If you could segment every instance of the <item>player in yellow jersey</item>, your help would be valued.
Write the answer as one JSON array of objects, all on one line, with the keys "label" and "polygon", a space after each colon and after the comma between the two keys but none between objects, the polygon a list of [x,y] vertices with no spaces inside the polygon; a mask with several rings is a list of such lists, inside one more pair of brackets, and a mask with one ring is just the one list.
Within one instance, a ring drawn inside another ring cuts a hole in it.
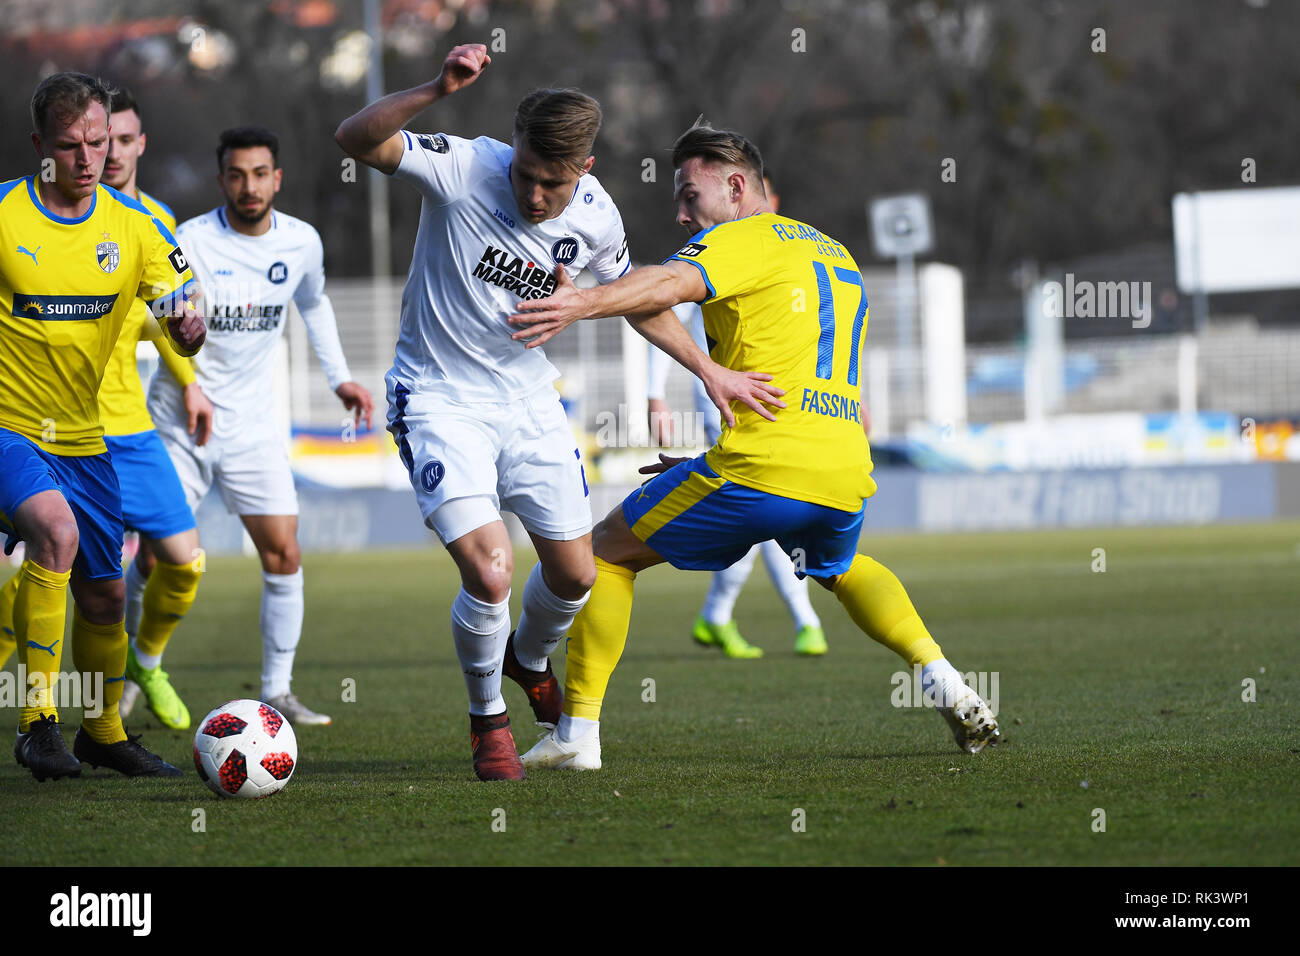
[{"label": "player in yellow jersey", "polygon": [[[137,299],[124,323],[99,390],[99,406],[105,441],[121,488],[125,528],[141,532],[143,553],[161,561],[163,570],[146,589],[146,601],[127,604],[126,630],[131,641],[128,651],[127,678],[119,710],[124,719],[143,688],[150,709],[163,724],[176,730],[189,727],[189,713],[159,664],[162,649],[194,601],[202,566],[197,528],[179,480],[148,413],[136,361],[137,342],[148,340],[157,348],[161,361],[186,387],[184,394],[196,443],[202,446],[212,425],[213,407],[198,385],[190,361],[176,354],[164,341],[161,328],[142,299]],[[101,182],[138,201],[174,234],[176,220],[168,207],[137,187],[138,161],[147,144],[137,104],[128,90],[114,91],[110,111],[109,150]],[[20,576],[16,575],[0,590],[0,664],[14,648],[12,621]],[[134,567],[127,570],[129,583]]]},{"label": "player in yellow jersey", "polygon": [[726,368],[770,373],[789,405],[771,421],[742,406],[711,450],[694,460],[661,458],[661,463],[641,470],[659,475],[631,494],[595,528],[593,544],[599,573],[589,601],[570,629],[563,718],[522,760],[526,767],[600,768],[599,716],[608,681],[626,642],[636,572],[666,561],[679,568],[716,570],[731,565],[756,542],[775,537],[797,569],[833,592],[859,628],[921,670],[922,688],[946,719],[960,748],[975,753],[1000,738],[994,713],[943,656],[895,575],[857,550],[866,499],[876,491],[868,446],[861,423],[859,361],[868,305],[860,271],[843,244],[805,224],[772,214],[761,186],[762,158],[753,144],[739,134],[697,125],[678,138],[673,157],[678,222],[694,233],[689,243],[661,265],[642,268],[607,286],[583,291],[562,280],[552,297],[520,304],[511,321],[526,328],[515,336],[539,345],[577,319],[655,314],[685,301],[701,302],[711,357]]},{"label": "player in yellow jersey", "polygon": [[[144,298],[155,315],[166,316],[163,331],[179,354],[194,354],[203,342],[207,328],[187,301],[193,276],[170,231],[137,202],[99,184],[108,150],[110,90],[92,76],[59,72],[39,83],[31,102],[32,142],[42,163],[40,174],[0,184],[0,369],[0,531],[27,544],[13,616],[19,659],[28,689],[21,706],[14,757],[39,779],[78,775],[81,760],[132,775],[177,776],[180,772],[126,736],[118,712],[126,660],[120,556],[123,532],[119,486],[104,444],[98,405],[99,386],[120,331],[137,297]],[[55,694],[61,660],[65,616],[64,589],[70,582],[76,606],[72,630],[75,667],[104,692],[87,706],[71,754],[59,728]]]}]

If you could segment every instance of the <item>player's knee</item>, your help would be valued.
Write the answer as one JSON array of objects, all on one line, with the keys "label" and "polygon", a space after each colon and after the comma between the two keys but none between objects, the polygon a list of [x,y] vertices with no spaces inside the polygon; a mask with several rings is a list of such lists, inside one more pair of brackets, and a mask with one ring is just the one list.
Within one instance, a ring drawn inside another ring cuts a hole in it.
[{"label": "player's knee", "polygon": [[470,594],[479,599],[494,604],[500,603],[510,596],[513,577],[513,555],[509,549],[498,547],[473,554],[470,560],[458,562],[461,568],[463,585]]},{"label": "player's knee", "polygon": [[82,591],[76,600],[82,617],[89,623],[96,625],[111,625],[123,621],[125,606],[125,583],[120,579],[98,582]]},{"label": "player's knee", "polygon": [[597,574],[594,561],[589,561],[575,569],[566,569],[564,573],[560,575],[558,581],[548,582],[553,592],[559,597],[565,600],[574,601],[579,600],[591,590],[595,583]]},{"label": "player's knee", "polygon": [[277,546],[266,549],[261,556],[263,569],[268,573],[284,575],[295,574],[301,566],[301,554],[298,543],[294,540]]},{"label": "player's knee", "polygon": [[511,592],[513,566],[503,567],[496,563],[489,562],[478,566],[463,577],[463,585],[466,591],[479,600],[494,604],[498,604],[507,600]]},{"label": "player's knee", "polygon": [[65,515],[49,516],[40,526],[40,539],[31,543],[30,556],[40,565],[54,571],[65,571],[71,568],[79,549],[79,533],[75,518],[70,511]]}]

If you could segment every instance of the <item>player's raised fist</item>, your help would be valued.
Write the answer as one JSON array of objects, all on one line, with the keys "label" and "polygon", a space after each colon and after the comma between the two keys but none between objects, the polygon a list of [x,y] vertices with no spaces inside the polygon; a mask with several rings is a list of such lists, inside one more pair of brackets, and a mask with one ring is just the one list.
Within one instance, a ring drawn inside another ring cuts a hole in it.
[{"label": "player's raised fist", "polygon": [[463,44],[455,47],[448,53],[435,84],[440,95],[449,95],[473,83],[491,61],[485,44]]}]

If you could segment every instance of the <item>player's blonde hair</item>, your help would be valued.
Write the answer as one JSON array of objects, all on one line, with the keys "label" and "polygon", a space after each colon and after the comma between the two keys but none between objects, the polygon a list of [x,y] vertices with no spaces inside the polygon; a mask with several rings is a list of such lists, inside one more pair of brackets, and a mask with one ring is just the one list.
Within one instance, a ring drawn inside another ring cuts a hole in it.
[{"label": "player's blonde hair", "polygon": [[592,153],[595,138],[602,121],[602,113],[598,101],[575,89],[539,89],[531,92],[521,100],[516,109],[514,131],[517,136],[526,141],[530,149],[546,160],[560,162],[581,174],[586,160]]},{"label": "player's blonde hair", "polygon": [[673,145],[672,162],[674,169],[679,168],[689,159],[696,158],[741,168],[754,174],[755,183],[761,191],[764,172],[763,160],[757,147],[746,137],[735,131],[715,129],[701,117],[679,137]]}]

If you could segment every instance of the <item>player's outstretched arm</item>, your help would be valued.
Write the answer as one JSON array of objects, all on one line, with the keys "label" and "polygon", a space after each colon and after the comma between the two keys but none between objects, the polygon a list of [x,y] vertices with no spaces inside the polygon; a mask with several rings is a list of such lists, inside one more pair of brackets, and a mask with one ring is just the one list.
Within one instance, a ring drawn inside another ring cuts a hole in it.
[{"label": "player's outstretched arm", "polygon": [[509,318],[510,324],[522,327],[511,338],[526,341],[529,348],[540,346],[576,320],[629,315],[657,315],[682,302],[699,302],[708,297],[708,289],[699,270],[688,264],[674,261],[661,265],[642,267],[611,283],[593,288],[579,289],[560,265],[556,271],[557,286],[551,296],[517,303],[518,311]]},{"label": "player's outstretched arm", "polygon": [[730,427],[736,425],[730,405],[737,400],[753,409],[764,418],[775,421],[775,416],[766,406],[785,408],[785,403],[779,399],[785,391],[771,384],[772,376],[765,373],[736,371],[719,365],[702,352],[673,312],[666,310],[652,315],[628,315],[628,321],[637,332],[674,359],[703,382],[710,398],[718,409],[724,422]]},{"label": "player's outstretched arm", "polygon": [[448,54],[436,79],[428,83],[381,98],[342,122],[336,131],[335,138],[339,146],[351,156],[370,166],[390,175],[397,169],[404,148],[400,130],[414,117],[437,101],[473,83],[491,61],[484,44],[465,44],[454,47]]}]

